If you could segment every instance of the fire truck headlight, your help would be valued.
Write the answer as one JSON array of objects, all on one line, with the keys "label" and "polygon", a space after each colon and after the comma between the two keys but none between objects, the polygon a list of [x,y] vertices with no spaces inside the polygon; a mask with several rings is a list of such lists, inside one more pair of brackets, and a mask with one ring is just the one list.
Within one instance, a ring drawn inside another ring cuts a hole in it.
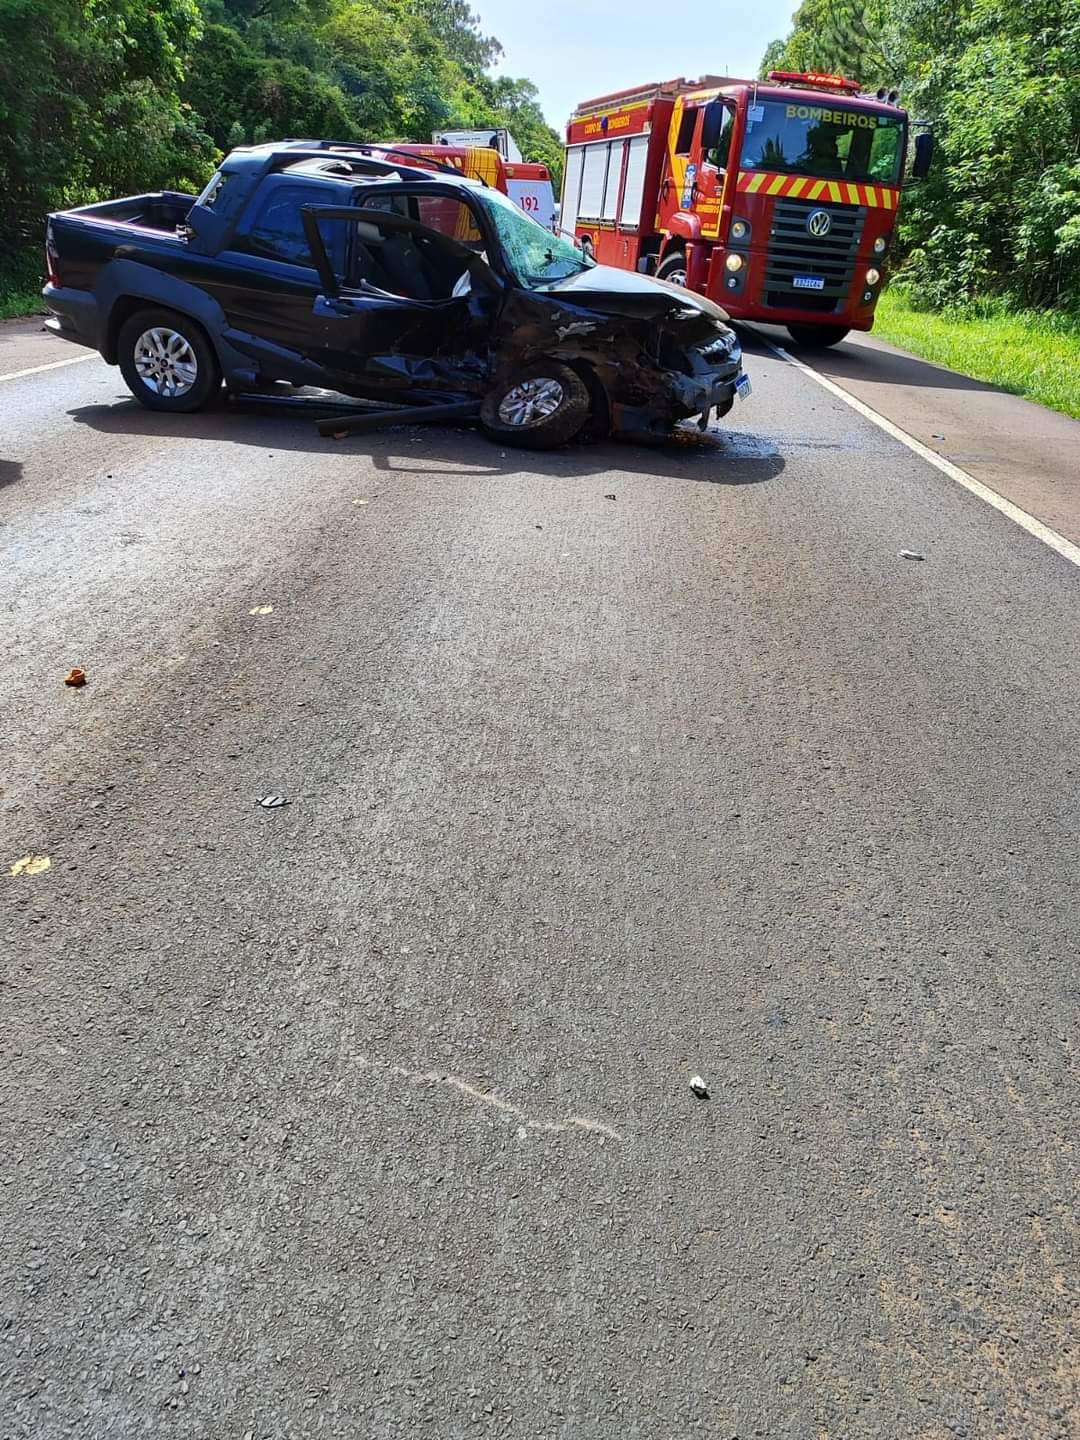
[{"label": "fire truck headlight", "polygon": [[749,233],[749,225],[745,220],[739,219],[735,219],[731,226],[730,234],[732,239],[741,241],[746,238]]},{"label": "fire truck headlight", "polygon": [[873,248],[875,255],[883,255],[887,247],[887,239],[883,236],[879,236],[874,240]]},{"label": "fire truck headlight", "polygon": [[880,271],[876,268],[870,267],[866,272],[865,280],[867,285],[872,287],[877,285],[880,281],[881,277]]},{"label": "fire truck headlight", "polygon": [[745,262],[741,255],[732,253],[727,255],[725,262],[726,269],[733,274],[739,272],[743,267]]}]

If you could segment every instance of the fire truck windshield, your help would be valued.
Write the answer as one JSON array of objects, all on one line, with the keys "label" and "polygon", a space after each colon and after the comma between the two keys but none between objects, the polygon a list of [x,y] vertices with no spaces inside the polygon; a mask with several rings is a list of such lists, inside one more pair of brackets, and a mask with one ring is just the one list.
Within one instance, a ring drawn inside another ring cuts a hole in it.
[{"label": "fire truck windshield", "polygon": [[824,97],[812,103],[777,101],[760,102],[749,107],[741,163],[743,170],[760,170],[828,178],[840,178],[856,182],[899,183],[905,151],[906,126],[902,117],[844,105]]},{"label": "fire truck windshield", "polygon": [[507,262],[519,282],[529,288],[538,288],[565,279],[592,267],[595,262],[587,258],[582,251],[529,218],[506,196],[494,189],[484,189],[476,197],[485,207],[498,235]]}]

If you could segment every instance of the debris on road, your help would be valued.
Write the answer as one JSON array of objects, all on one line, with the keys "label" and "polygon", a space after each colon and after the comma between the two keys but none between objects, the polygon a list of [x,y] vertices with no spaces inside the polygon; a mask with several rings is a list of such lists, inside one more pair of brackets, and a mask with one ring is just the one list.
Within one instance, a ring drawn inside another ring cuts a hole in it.
[{"label": "debris on road", "polygon": [[704,1080],[700,1075],[691,1076],[689,1083],[689,1087],[692,1093],[699,1099],[709,1099],[709,1092]]},{"label": "debris on road", "polygon": [[290,803],[287,798],[279,794],[274,793],[270,793],[261,797],[257,800],[257,804],[262,808],[267,809],[271,809],[284,807]]},{"label": "debris on road", "polygon": [[64,679],[64,685],[75,688],[84,686],[88,680],[84,670],[80,668],[76,667],[70,670]]},{"label": "debris on road", "polygon": [[944,441],[946,438],[944,434],[938,434],[934,433],[931,438],[935,440]]},{"label": "debris on road", "polygon": [[907,560],[922,561],[926,560],[924,554],[907,549],[902,549],[899,553],[899,557]]},{"label": "debris on road", "polygon": [[615,493],[607,493],[604,497],[605,499],[613,501],[617,499]]},{"label": "debris on road", "polygon": [[249,614],[253,616],[264,616],[273,613],[273,605],[263,605],[250,609]]},{"label": "debris on road", "polygon": [[51,860],[48,856],[29,854],[16,861],[11,867],[10,872],[11,876],[19,876],[24,875],[33,876],[48,870],[51,865]]}]

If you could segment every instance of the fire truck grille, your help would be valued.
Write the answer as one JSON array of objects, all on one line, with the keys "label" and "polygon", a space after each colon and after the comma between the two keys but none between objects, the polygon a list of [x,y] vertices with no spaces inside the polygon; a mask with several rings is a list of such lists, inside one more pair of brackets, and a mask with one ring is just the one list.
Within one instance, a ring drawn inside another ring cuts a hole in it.
[{"label": "fire truck grille", "polygon": [[[864,207],[786,198],[775,202],[769,245],[765,287],[767,304],[777,307],[798,308],[824,313],[835,310],[848,296],[854,276],[856,259],[866,214]],[[807,228],[809,215],[822,210],[830,217],[830,228],[825,236],[813,236]],[[811,289],[794,284],[797,278],[812,277],[824,281],[823,287]]]}]

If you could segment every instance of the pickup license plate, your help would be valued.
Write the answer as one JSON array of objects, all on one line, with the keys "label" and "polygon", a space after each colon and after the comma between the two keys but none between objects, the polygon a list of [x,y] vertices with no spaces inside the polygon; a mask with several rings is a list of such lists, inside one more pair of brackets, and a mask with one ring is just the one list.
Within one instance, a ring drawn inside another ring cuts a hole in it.
[{"label": "pickup license plate", "polygon": [[741,374],[737,377],[736,384],[736,392],[739,398],[744,400],[750,396],[752,392],[751,380],[745,374]]},{"label": "pickup license plate", "polygon": [[823,277],[798,275],[793,278],[793,284],[794,288],[804,290],[814,290],[819,291],[824,289],[825,281]]}]

